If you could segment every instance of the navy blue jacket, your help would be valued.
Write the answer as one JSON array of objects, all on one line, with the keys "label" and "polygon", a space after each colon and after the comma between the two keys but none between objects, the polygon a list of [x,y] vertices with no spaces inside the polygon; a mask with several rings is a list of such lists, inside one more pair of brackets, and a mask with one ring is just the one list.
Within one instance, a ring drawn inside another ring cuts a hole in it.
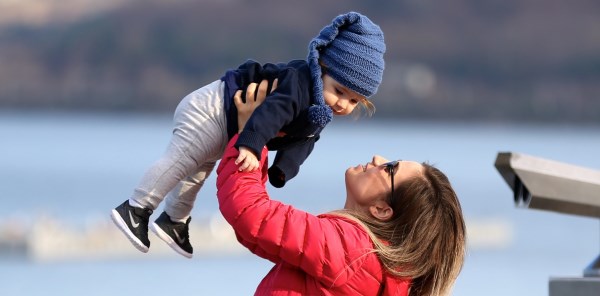
[{"label": "navy blue jacket", "polygon": [[[245,146],[253,151],[260,158],[262,148],[266,145],[268,149],[277,151],[274,161],[268,172],[270,183],[275,187],[283,187],[287,181],[296,176],[300,166],[311,153],[323,127],[319,127],[308,119],[308,108],[314,104],[313,86],[308,63],[303,60],[294,60],[286,64],[282,63],[275,64],[269,63],[262,65],[255,61],[249,60],[234,70],[229,70],[221,79],[226,83],[224,92],[228,134],[230,140],[238,132],[237,119],[237,109],[233,100],[233,96],[237,90],[245,91],[250,82],[259,83],[264,79],[271,81],[278,77],[278,86],[253,113],[240,134],[235,147]],[[275,137],[281,131],[287,135],[281,137]]]}]

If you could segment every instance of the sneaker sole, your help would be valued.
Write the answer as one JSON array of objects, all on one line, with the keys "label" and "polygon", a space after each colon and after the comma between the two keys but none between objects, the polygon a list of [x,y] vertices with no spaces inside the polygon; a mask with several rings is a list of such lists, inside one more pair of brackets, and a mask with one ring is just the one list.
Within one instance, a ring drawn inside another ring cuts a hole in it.
[{"label": "sneaker sole", "polygon": [[175,251],[179,254],[189,259],[193,258],[193,254],[187,252],[178,246],[176,242],[165,232],[155,223],[153,222],[149,227],[155,235],[156,235],[168,245]]},{"label": "sneaker sole", "polygon": [[142,243],[129,229],[129,228],[125,222],[117,211],[113,209],[111,215],[111,217],[116,226],[122,231],[135,248],[144,253],[147,253],[150,249]]}]

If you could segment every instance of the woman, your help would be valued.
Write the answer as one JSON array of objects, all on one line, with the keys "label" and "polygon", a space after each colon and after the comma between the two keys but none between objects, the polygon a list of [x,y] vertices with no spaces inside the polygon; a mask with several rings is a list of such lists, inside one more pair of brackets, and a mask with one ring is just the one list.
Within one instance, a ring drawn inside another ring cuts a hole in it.
[{"label": "woman", "polygon": [[[234,229],[239,242],[255,254],[271,261],[276,264],[258,286],[255,295],[448,295],[463,265],[465,251],[465,227],[459,201],[446,176],[437,169],[427,164],[410,161],[390,161],[375,155],[370,162],[346,169],[346,200],[344,209],[316,216],[270,199],[265,187],[267,179],[267,150],[263,148],[258,170],[247,172],[237,165],[239,152],[234,146],[237,135],[229,143],[217,170],[217,193],[221,212]],[[235,100],[239,110],[239,126],[241,131],[248,115],[264,98],[264,91],[259,93],[257,100],[247,99],[245,104],[239,97]],[[250,92],[246,98],[254,97]]]}]

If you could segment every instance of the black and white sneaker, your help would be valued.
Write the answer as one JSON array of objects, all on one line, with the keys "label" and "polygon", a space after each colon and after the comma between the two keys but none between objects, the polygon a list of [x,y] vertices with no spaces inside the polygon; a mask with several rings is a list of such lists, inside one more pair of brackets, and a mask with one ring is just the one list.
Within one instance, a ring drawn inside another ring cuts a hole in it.
[{"label": "black and white sneaker", "polygon": [[163,212],[150,226],[150,228],[155,234],[169,245],[173,249],[178,253],[188,258],[192,258],[193,254],[193,248],[189,239],[189,225],[191,220],[190,216],[185,223],[172,221],[166,212]]},{"label": "black and white sneaker", "polygon": [[149,218],[153,212],[151,209],[134,207],[130,205],[128,199],[126,201],[114,209],[112,210],[111,217],[113,221],[118,227],[127,237],[134,246],[139,250],[144,253],[148,252],[150,246],[150,242],[148,238],[148,228]]}]

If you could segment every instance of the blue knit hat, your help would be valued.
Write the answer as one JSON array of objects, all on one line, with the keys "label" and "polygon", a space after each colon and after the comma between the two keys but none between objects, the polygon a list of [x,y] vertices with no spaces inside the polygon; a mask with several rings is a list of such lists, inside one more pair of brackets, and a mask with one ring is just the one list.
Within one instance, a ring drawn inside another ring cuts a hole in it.
[{"label": "blue knit hat", "polygon": [[333,114],[331,108],[326,105],[323,95],[322,70],[319,61],[319,57],[327,67],[327,73],[338,82],[359,94],[369,98],[376,93],[382,79],[384,67],[384,61],[383,56],[386,49],[383,33],[378,25],[374,24],[369,18],[356,12],[349,13],[337,16],[330,25],[323,28],[317,37],[310,42],[309,47],[308,61],[313,81],[314,96],[317,104],[310,107],[309,112],[309,117],[311,121],[319,126],[324,126],[331,121]]}]

